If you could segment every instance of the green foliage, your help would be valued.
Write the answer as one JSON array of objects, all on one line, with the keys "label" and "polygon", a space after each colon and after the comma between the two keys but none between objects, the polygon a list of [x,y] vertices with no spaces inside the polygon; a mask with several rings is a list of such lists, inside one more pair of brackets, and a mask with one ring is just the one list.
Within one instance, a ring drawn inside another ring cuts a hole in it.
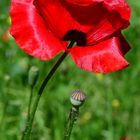
[{"label": "green foliage", "polygon": [[[69,56],[66,60],[65,60],[48,85],[40,102],[34,122],[32,136],[33,140],[62,140],[67,116],[70,109],[70,104],[69,97],[71,92],[76,89],[81,89],[87,93],[87,99],[80,111],[80,117],[75,126],[72,135],[71,140],[75,140],[79,139],[84,140],[120,140],[121,136],[126,136],[131,137],[135,140],[140,140],[140,89],[139,87],[140,83],[140,46],[139,48],[140,42],[139,38],[140,36],[140,9],[139,0],[129,0],[132,10],[131,26],[123,32],[127,39],[132,45],[132,50],[127,54],[127,58],[130,62],[130,66],[124,70],[109,74],[104,75],[102,74],[95,74],[84,71],[78,68]],[[7,32],[10,26],[10,21],[8,13],[9,4],[9,0],[0,1],[0,140],[19,140],[24,129],[27,113],[27,108],[30,90],[28,83],[28,71],[31,66],[34,65],[38,66],[40,70],[40,76],[34,91],[35,95],[42,81],[52,65],[57,60],[58,56],[50,61],[43,61],[29,56],[20,49],[17,46],[13,38]]]}]

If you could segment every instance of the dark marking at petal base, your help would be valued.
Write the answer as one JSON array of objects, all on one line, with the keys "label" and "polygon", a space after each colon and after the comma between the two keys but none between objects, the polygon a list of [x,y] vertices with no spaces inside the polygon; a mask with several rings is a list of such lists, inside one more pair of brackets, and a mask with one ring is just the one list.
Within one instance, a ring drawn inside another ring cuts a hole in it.
[{"label": "dark marking at petal base", "polygon": [[80,31],[76,30],[71,30],[67,32],[63,39],[65,41],[72,41],[76,42],[78,46],[85,46],[87,42],[86,38],[86,34]]}]

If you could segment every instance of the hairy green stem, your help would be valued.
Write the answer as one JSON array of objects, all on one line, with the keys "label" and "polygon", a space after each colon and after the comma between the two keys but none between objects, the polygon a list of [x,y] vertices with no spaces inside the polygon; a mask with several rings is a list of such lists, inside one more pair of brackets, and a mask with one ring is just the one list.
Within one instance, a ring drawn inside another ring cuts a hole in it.
[{"label": "hairy green stem", "polygon": [[73,128],[74,124],[76,121],[79,115],[79,108],[72,107],[72,108],[70,112],[66,126],[65,132],[63,140],[70,140],[71,133]]},{"label": "hairy green stem", "polygon": [[33,86],[31,86],[30,89],[30,94],[28,107],[28,112],[27,116],[28,122],[30,120],[31,108],[33,95]]},{"label": "hairy green stem", "polygon": [[[22,140],[30,140],[30,139],[32,128],[33,123],[35,114],[40,100],[40,98],[45,88],[49,81],[52,77],[56,71],[58,67],[59,67],[62,62],[66,57],[68,55],[67,51],[66,53],[65,51],[55,64],[52,68],[49,73],[46,77],[41,85],[41,86],[37,95],[33,104],[33,106],[30,116],[29,120],[27,122],[25,130],[23,135],[21,139]],[[75,42],[71,41],[68,45],[67,48],[71,48],[76,45]]]}]

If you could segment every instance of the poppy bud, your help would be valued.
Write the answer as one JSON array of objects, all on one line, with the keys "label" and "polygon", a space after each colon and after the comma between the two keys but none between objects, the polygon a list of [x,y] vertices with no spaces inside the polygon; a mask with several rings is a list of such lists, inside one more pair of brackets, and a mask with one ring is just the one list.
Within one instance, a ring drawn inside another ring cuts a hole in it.
[{"label": "poppy bud", "polygon": [[71,104],[75,107],[80,107],[84,102],[86,98],[86,96],[84,92],[80,90],[75,90],[72,94],[70,98]]},{"label": "poppy bud", "polygon": [[28,80],[29,85],[33,87],[35,85],[39,75],[39,70],[36,66],[32,66],[29,71]]}]

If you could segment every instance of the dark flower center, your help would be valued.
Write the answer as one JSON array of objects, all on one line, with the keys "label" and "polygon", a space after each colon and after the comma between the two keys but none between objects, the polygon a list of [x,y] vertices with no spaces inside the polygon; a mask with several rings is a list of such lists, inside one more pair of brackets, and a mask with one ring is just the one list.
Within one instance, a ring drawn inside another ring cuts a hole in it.
[{"label": "dark flower center", "polygon": [[81,46],[85,46],[87,41],[86,38],[86,34],[83,32],[76,30],[71,30],[69,31],[65,34],[65,35],[63,39],[65,41],[73,41],[77,43],[77,45]]}]

